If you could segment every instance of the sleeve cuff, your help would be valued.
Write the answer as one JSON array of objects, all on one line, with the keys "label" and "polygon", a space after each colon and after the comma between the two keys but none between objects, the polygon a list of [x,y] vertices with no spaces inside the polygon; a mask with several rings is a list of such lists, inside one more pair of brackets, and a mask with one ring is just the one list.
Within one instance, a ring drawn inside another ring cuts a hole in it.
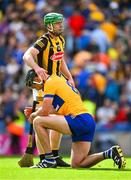
[{"label": "sleeve cuff", "polygon": [[43,96],[45,97],[43,98],[53,98],[55,96],[51,94],[47,94]]}]

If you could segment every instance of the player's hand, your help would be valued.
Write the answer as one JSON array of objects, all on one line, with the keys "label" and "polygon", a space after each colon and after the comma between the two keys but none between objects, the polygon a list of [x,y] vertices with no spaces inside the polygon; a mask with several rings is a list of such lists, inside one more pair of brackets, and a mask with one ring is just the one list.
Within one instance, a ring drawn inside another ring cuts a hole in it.
[{"label": "player's hand", "polygon": [[36,113],[35,112],[31,114],[29,118],[29,122],[32,124],[35,117],[36,117]]},{"label": "player's hand", "polygon": [[27,119],[29,118],[32,112],[32,107],[27,107],[24,109],[24,113]]},{"label": "player's hand", "polygon": [[40,79],[45,81],[48,77],[47,71],[44,69],[40,67],[37,67],[35,70],[36,73]]},{"label": "player's hand", "polygon": [[75,86],[75,84],[73,78],[69,78],[71,79],[68,79],[68,81],[74,88]]}]

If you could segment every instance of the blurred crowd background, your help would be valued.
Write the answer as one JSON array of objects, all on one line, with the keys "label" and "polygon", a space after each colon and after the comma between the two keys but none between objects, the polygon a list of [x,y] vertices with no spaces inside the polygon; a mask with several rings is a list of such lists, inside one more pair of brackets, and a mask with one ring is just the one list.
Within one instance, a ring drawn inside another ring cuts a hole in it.
[{"label": "blurred crowd background", "polygon": [[[43,16],[49,12],[55,12],[62,13],[65,18],[64,22],[65,26],[65,30],[64,35],[66,43],[65,52],[65,59],[75,81],[76,86],[80,91],[83,101],[89,112],[93,114],[97,123],[97,131],[131,131],[131,4],[130,0],[106,0],[102,1],[98,0],[68,0],[64,1],[60,0],[0,0],[0,134],[8,134],[10,138],[11,153],[16,154],[20,154],[21,150],[19,142],[21,137],[29,131],[29,125],[23,113],[24,108],[31,103],[32,92],[25,87],[24,80],[27,69],[23,61],[22,57],[25,51],[45,32],[43,24]],[[0,135],[0,154],[4,154],[4,141]]]}]

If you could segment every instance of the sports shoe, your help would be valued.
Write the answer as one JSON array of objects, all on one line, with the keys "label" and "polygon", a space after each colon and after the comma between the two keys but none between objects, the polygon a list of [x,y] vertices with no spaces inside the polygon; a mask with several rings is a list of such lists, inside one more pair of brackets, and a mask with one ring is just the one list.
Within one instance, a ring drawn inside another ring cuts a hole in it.
[{"label": "sports shoe", "polygon": [[70,164],[69,164],[62,160],[62,157],[58,156],[56,157],[54,157],[56,161],[57,165],[57,166],[62,167],[70,167]]},{"label": "sports shoe", "polygon": [[43,160],[37,164],[33,166],[29,167],[32,168],[56,168],[57,166],[57,165],[56,161],[49,161],[45,159]]},{"label": "sports shoe", "polygon": [[118,146],[114,146],[110,149],[112,149],[112,159],[114,160],[114,164],[116,164],[117,165],[119,169],[124,169],[126,166],[126,159],[125,161],[122,151],[123,150],[119,147],[121,146],[116,145]]}]

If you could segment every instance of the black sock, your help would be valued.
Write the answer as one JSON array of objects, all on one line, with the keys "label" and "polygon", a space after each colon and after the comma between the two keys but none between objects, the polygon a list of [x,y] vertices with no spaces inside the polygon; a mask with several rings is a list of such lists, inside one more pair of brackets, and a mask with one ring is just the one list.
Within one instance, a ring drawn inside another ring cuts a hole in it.
[{"label": "black sock", "polygon": [[40,154],[39,157],[40,157],[40,161],[43,161],[41,160],[45,159],[45,154]]},{"label": "black sock", "polygon": [[53,155],[54,157],[58,157],[59,155],[58,154],[58,150],[52,150]]}]

